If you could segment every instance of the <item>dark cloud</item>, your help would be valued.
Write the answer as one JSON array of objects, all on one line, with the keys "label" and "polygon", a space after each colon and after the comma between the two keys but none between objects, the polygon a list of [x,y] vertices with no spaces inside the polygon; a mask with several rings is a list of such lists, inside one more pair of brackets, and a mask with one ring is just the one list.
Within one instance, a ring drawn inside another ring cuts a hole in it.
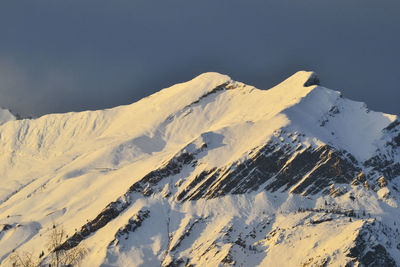
[{"label": "dark cloud", "polygon": [[203,72],[214,71],[229,74],[232,78],[267,89],[299,69],[314,70],[319,74],[323,85],[343,92],[346,97],[365,102],[373,109],[400,114],[400,49],[400,2],[396,0],[373,1],[369,0],[339,0],[333,1],[315,0],[299,1],[291,0],[269,1],[244,0],[192,1],[164,0],[128,1],[124,0],[68,1],[22,1],[5,0],[0,3],[0,105],[14,109],[23,114],[41,115],[47,113],[97,109],[130,103],[167,86],[190,79]]}]

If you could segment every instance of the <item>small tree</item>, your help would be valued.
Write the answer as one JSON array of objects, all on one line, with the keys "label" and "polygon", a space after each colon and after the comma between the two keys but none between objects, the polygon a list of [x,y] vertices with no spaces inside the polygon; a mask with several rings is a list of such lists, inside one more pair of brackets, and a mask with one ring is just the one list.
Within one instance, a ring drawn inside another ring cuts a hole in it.
[{"label": "small tree", "polygon": [[10,260],[13,267],[34,267],[39,266],[39,262],[34,260],[32,254],[32,253],[27,252],[23,252],[22,254],[15,252],[10,256]]},{"label": "small tree", "polygon": [[58,226],[55,224],[53,224],[53,228],[49,236],[48,243],[47,245],[50,253],[50,258],[51,266],[59,267],[64,266],[70,266],[78,264],[83,258],[87,253],[87,249],[81,245],[82,246],[77,246],[68,250],[60,249],[60,247],[67,237],[66,233],[63,226]]},{"label": "small tree", "polygon": [[[87,249],[81,245],[68,250],[60,249],[60,247],[67,237],[66,232],[62,225],[60,227],[53,223],[53,227],[49,234],[47,243],[47,247],[50,253],[48,259],[51,267],[61,267],[78,265],[79,263],[87,253]],[[48,261],[45,259],[41,261],[39,260],[34,260],[33,254],[28,252],[24,252],[20,253],[14,252],[10,257],[10,261],[13,267],[29,267],[48,266],[44,263]],[[39,257],[40,258],[44,256],[43,250]]]}]

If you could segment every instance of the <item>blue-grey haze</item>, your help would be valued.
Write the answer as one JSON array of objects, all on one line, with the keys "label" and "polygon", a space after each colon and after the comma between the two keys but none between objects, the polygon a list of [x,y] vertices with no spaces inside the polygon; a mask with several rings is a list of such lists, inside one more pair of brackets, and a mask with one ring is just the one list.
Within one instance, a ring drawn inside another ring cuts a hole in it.
[{"label": "blue-grey haze", "polygon": [[266,89],[300,69],[317,71],[324,86],[344,92],[345,97],[366,102],[371,109],[400,114],[400,0],[277,0],[273,1],[237,0],[192,1],[186,0],[71,0],[66,1],[42,0],[5,0],[0,2],[0,106],[6,107],[25,115],[39,115],[47,113],[98,109],[131,103],[162,88],[190,79],[203,72],[212,71],[228,74],[234,79]]}]

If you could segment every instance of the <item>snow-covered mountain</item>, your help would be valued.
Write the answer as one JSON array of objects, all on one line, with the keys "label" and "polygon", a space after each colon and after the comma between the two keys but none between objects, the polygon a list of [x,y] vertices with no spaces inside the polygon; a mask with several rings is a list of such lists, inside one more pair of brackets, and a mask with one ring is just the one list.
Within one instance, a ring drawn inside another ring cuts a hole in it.
[{"label": "snow-covered mountain", "polygon": [[309,266],[400,266],[400,212],[398,204],[400,193],[400,121],[397,116],[371,111],[364,104],[343,98],[341,93],[322,87],[315,73],[300,71],[269,90],[260,90],[217,73],[205,73],[188,82],[172,86],[130,105],[105,110],[47,115],[37,119],[15,120],[0,113],[0,266],[10,266],[12,251],[30,253],[45,262],[50,252],[46,248],[46,239],[54,224],[63,226],[68,234],[60,248],[66,250],[81,246],[89,249],[82,266]]}]

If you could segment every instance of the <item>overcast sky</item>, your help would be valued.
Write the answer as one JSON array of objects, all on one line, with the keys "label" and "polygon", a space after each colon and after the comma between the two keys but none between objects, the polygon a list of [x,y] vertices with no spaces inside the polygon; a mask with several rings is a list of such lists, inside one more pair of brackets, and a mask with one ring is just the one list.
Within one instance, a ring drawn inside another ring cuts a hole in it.
[{"label": "overcast sky", "polygon": [[298,70],[313,70],[317,72],[324,86],[343,92],[345,97],[366,102],[371,109],[400,114],[400,0],[277,0],[273,1],[237,0],[192,1],[186,0],[92,0],[45,1],[39,0],[5,0],[0,2],[0,106],[9,108],[24,115],[39,115],[47,113],[98,109],[131,103],[143,97],[176,83],[188,80],[203,72],[214,71],[230,75],[234,79],[266,90]]}]

